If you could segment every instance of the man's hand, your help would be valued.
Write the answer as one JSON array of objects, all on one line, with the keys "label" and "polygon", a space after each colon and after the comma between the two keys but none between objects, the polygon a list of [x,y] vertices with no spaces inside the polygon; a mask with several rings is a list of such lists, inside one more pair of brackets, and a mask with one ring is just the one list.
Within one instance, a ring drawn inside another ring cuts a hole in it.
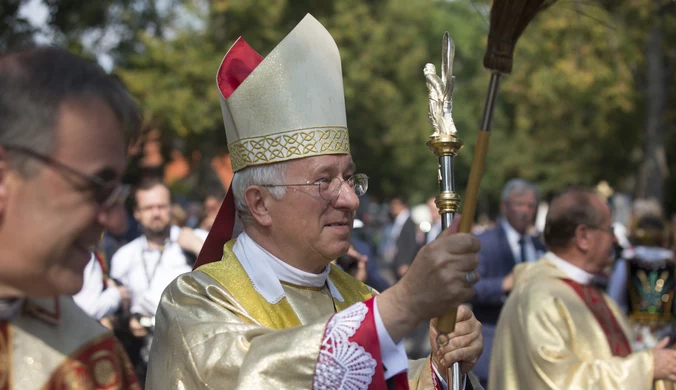
[{"label": "man's hand", "polygon": [[409,265],[405,264],[403,264],[399,266],[397,270],[397,275],[400,279],[401,278],[405,275],[409,268]]},{"label": "man's hand", "polygon": [[148,330],[143,326],[140,323],[136,318],[132,316],[130,319],[129,326],[130,331],[132,335],[138,338],[144,337],[148,334]]},{"label": "man's hand", "polygon": [[348,250],[347,255],[352,257],[358,260],[357,266],[357,270],[353,277],[363,283],[367,280],[368,274],[366,268],[366,262],[368,261],[368,257],[358,252],[351,244]]},{"label": "man's hand", "polygon": [[368,273],[366,267],[366,260],[359,259],[357,266],[357,270],[355,274],[354,273],[354,278],[363,283],[365,283],[367,278],[368,278]]},{"label": "man's hand", "polygon": [[121,300],[120,305],[124,310],[128,310],[130,306],[131,294],[129,290],[126,286],[122,285],[117,285],[113,279],[107,278],[106,283],[108,288],[113,288],[117,289],[120,295]]},{"label": "man's hand", "polygon": [[114,325],[111,317],[105,317],[101,319],[100,318],[99,322],[101,325],[110,330],[114,330]]},{"label": "man's hand", "polygon": [[181,230],[177,240],[178,245],[184,250],[193,254],[198,255],[204,243],[205,242],[194,233],[193,229],[184,226]]},{"label": "man's hand", "polygon": [[510,272],[509,274],[505,276],[502,282],[502,288],[503,292],[507,293],[511,291],[513,288],[514,276],[513,272]]},{"label": "man's hand", "polygon": [[436,318],[430,322],[430,341],[432,349],[431,357],[435,366],[441,374],[445,376],[452,364],[460,361],[462,373],[467,373],[474,367],[483,351],[483,346],[482,325],[475,317],[472,312],[467,306],[461,305],[458,308],[454,332],[449,335],[449,343],[440,349],[437,342]]},{"label": "man's hand", "polygon": [[443,315],[452,307],[456,307],[468,301],[474,294],[473,286],[467,282],[466,275],[470,272],[475,272],[478,262],[477,254],[480,248],[480,243],[478,239],[468,234],[454,234],[444,231],[438,238],[421,249],[403,278],[391,288],[385,291],[377,298],[380,315],[387,330],[394,342],[398,342],[422,321]]},{"label": "man's hand", "polygon": [[667,347],[670,340],[668,337],[660,341],[653,349],[654,371],[654,379],[657,380],[662,379],[672,381],[676,381],[676,350]]}]

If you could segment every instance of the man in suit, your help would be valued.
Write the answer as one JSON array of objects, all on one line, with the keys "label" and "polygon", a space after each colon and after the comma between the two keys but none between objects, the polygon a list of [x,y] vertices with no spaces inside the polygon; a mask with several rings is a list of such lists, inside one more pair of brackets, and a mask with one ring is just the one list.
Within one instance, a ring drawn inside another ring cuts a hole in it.
[{"label": "man in suit", "polygon": [[472,301],[474,311],[477,318],[483,324],[484,352],[477,363],[476,372],[482,382],[486,384],[488,377],[492,343],[499,314],[506,298],[513,286],[513,268],[517,263],[537,261],[545,252],[545,247],[538,238],[529,234],[529,228],[533,225],[538,203],[538,190],[533,184],[521,179],[513,179],[507,182],[502,192],[500,207],[502,218],[495,228],[488,230],[477,236],[481,242],[481,249],[479,253],[479,265],[477,269],[482,279],[475,285],[476,293]]},{"label": "man in suit", "polygon": [[[439,210],[435,203],[436,197],[432,197],[427,200],[426,204],[430,211],[431,217],[431,224],[430,229],[425,235],[425,243],[428,244],[434,240],[440,234],[442,230],[441,217]],[[456,218],[453,220],[459,220],[459,215],[456,215]]]},{"label": "man in suit", "polygon": [[392,258],[392,263],[397,280],[401,279],[408,269],[418,251],[424,243],[424,235],[412,219],[410,213],[408,206],[403,197],[395,197],[390,202],[390,215],[393,219],[393,224],[390,233],[390,244],[393,250],[391,254]]}]

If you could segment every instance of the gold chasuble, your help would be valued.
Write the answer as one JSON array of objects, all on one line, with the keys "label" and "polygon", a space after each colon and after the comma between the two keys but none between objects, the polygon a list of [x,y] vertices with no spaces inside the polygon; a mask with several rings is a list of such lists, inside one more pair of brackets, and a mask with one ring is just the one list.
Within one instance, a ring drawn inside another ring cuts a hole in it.
[{"label": "gold chasuble", "polygon": [[[284,295],[277,302],[271,303],[256,290],[249,275],[233,252],[236,239],[225,244],[223,260],[205,265],[176,279],[166,290],[159,306],[147,380],[147,389],[314,389],[387,389],[373,316],[374,291],[334,266],[330,270],[327,285],[319,288],[281,283]],[[396,389],[435,389],[429,358],[412,362],[408,381],[403,373],[394,377],[391,385]]]},{"label": "gold chasuble", "polygon": [[140,390],[133,369],[124,350],[112,333],[92,319],[77,306],[69,296],[60,298],[27,299],[18,310],[17,314],[6,320],[0,320],[0,390]]},{"label": "gold chasuble", "polygon": [[593,307],[582,298],[581,289],[547,257],[554,255],[550,253],[536,263],[519,264],[515,269],[514,288],[501,312],[496,331],[490,365],[489,389],[537,389],[650,390],[653,385],[653,358],[650,350],[631,353],[625,350],[625,340],[632,340],[629,324],[612,299],[600,292],[598,298],[606,301],[601,310],[592,311]]}]

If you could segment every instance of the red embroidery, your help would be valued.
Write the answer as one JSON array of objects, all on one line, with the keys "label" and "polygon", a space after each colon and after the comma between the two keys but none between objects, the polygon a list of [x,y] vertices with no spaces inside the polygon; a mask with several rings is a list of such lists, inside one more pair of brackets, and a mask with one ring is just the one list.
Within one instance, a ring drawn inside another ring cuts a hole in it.
[{"label": "red embroidery", "polygon": [[106,282],[109,277],[109,272],[107,263],[104,252],[98,248],[97,247],[94,251],[94,256],[96,261],[97,261],[101,268],[102,272],[102,280],[104,287],[106,284]]},{"label": "red embroidery", "polygon": [[603,330],[608,342],[613,355],[621,357],[625,357],[632,352],[629,342],[624,332],[617,321],[604,298],[603,293],[594,287],[580,284],[568,279],[561,279],[566,283],[573,288],[590,310]]},{"label": "red embroidery", "polygon": [[104,390],[141,390],[136,379],[132,366],[122,348],[112,336],[109,335],[87,346],[78,352],[54,372],[43,390],[60,390],[81,389]]}]

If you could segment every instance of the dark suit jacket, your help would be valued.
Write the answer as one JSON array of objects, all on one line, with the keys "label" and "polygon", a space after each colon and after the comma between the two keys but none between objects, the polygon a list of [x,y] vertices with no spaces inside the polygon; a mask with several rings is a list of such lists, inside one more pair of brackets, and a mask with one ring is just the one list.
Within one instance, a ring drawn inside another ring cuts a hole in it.
[{"label": "dark suit jacket", "polygon": [[[472,301],[472,308],[476,318],[483,324],[484,350],[475,368],[475,372],[482,380],[486,380],[488,376],[488,367],[496,324],[504,301],[506,297],[502,290],[502,281],[512,270],[516,263],[507,239],[506,232],[500,223],[499,225],[476,236],[481,242],[481,248],[479,254],[479,264],[477,270],[480,275],[480,280],[475,286],[476,293]],[[542,255],[547,251],[544,245],[538,238],[533,237],[532,242],[538,256]]]},{"label": "dark suit jacket", "polygon": [[[400,265],[409,265],[411,264],[422,245],[418,242],[417,237],[418,228],[411,218],[409,217],[403,225],[399,236],[396,243],[397,251],[392,264],[394,268],[395,275]],[[421,235],[421,239],[425,236]]]},{"label": "dark suit jacket", "polygon": [[367,277],[365,284],[373,288],[379,292],[383,291],[390,287],[389,282],[381,275],[378,267],[377,260],[371,246],[365,241],[353,236],[351,242],[357,252],[361,253],[363,255],[367,256],[367,261],[366,265]]}]

